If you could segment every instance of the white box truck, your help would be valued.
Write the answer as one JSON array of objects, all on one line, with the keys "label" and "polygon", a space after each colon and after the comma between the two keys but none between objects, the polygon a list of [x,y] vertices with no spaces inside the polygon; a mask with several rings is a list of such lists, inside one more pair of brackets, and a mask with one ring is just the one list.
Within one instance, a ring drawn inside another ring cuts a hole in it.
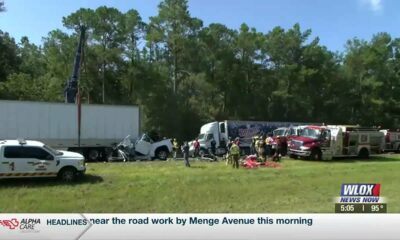
[{"label": "white box truck", "polygon": [[77,104],[72,104],[41,102],[0,100],[0,139],[16,139],[21,138],[31,140],[37,140],[58,149],[64,149],[81,153],[89,160],[93,161],[98,160],[106,160],[108,153],[115,143],[117,144],[128,135],[133,139],[138,139],[140,130],[140,112],[138,106],[97,105],[93,104],[87,105],[82,103],[81,110],[81,129],[80,146],[78,146],[78,125]]}]

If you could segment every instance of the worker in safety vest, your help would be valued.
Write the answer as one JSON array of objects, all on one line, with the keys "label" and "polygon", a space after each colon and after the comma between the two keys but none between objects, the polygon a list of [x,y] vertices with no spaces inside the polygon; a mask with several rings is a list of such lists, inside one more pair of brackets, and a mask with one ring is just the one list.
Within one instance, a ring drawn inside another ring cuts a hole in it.
[{"label": "worker in safety vest", "polygon": [[257,147],[258,157],[262,159],[263,159],[264,155],[264,142],[261,136],[259,136],[257,143],[256,141],[257,145],[256,145]]},{"label": "worker in safety vest", "polygon": [[270,132],[265,140],[265,150],[267,161],[270,156],[271,156],[272,148],[273,141],[274,141],[272,137],[273,136]]},{"label": "worker in safety vest", "polygon": [[233,143],[230,149],[230,155],[233,161],[232,167],[233,166],[235,168],[239,168],[240,149],[238,145],[235,143]]},{"label": "worker in safety vest", "polygon": [[226,165],[232,164],[232,159],[230,153],[230,149],[233,143],[233,142],[229,136],[229,141],[227,145],[227,149],[226,160]]},{"label": "worker in safety vest", "polygon": [[255,152],[258,158],[259,154],[258,150],[259,140],[259,136],[255,136]]},{"label": "worker in safety vest", "polygon": [[177,140],[176,139],[175,137],[173,140],[173,157],[174,161],[176,159],[179,148],[179,145]]}]

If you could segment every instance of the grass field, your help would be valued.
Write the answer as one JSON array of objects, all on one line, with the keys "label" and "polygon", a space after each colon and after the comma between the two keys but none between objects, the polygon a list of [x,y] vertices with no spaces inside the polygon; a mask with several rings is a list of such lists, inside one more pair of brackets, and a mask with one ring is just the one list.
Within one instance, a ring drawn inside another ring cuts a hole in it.
[{"label": "grass field", "polygon": [[381,183],[381,196],[386,197],[389,212],[400,213],[400,156],[386,155],[387,156],[365,160],[340,160],[321,162],[283,159],[281,169],[233,169],[221,162],[213,163],[193,160],[191,168],[185,168],[182,161],[114,163],[88,163],[87,175],[77,183],[65,184],[53,179],[15,179],[0,180],[0,200],[1,212],[26,212],[30,213],[47,212],[65,213],[72,212],[85,213],[89,212],[116,213],[218,213],[226,212],[231,213],[288,213],[292,212],[315,213],[332,213],[334,209],[334,197],[339,196],[341,183]]}]

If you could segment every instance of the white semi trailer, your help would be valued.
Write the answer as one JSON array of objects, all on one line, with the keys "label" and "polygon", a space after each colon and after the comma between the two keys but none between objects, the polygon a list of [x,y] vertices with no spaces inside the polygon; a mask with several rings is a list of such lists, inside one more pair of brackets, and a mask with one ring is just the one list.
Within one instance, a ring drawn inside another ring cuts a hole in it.
[{"label": "white semi trailer", "polygon": [[81,130],[80,143],[78,146],[78,131],[77,104],[54,103],[42,102],[0,100],[0,139],[14,139],[21,138],[40,141],[57,149],[61,148],[82,153],[86,159],[93,161],[98,160],[106,160],[107,154],[114,144],[118,143],[128,135],[133,139],[138,139],[140,130],[140,112],[138,106],[127,106],[82,104],[81,109]]}]

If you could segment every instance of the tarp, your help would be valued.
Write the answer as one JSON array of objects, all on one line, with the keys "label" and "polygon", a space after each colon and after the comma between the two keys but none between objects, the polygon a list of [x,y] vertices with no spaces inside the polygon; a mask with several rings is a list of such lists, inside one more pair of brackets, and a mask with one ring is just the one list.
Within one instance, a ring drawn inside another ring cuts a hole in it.
[{"label": "tarp", "polygon": [[271,161],[261,162],[257,162],[257,158],[256,155],[248,155],[242,165],[246,168],[251,169],[260,167],[275,168],[281,168],[281,164],[276,162]]}]

